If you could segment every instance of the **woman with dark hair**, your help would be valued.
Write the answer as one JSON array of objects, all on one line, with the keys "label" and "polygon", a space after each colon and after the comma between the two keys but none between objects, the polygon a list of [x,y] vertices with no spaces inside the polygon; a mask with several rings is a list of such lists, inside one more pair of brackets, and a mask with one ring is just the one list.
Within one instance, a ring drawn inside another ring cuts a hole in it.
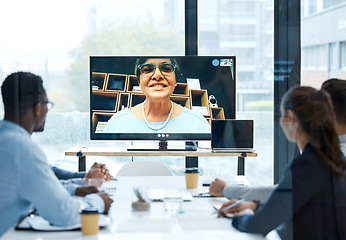
[{"label": "woman with dark hair", "polygon": [[336,129],[339,135],[339,138],[341,149],[346,157],[346,80],[332,78],[328,80],[323,83],[321,89],[322,89],[329,93],[331,100],[333,104],[335,115],[335,119]]},{"label": "woman with dark hair", "polygon": [[120,111],[113,115],[111,119],[107,123],[103,132],[114,132],[118,133],[125,132],[147,133],[161,131],[168,133],[174,132],[193,133],[210,133],[210,125],[203,116],[197,112],[191,110],[171,101],[171,97],[176,85],[176,77],[179,67],[175,59],[167,58],[151,58],[149,59],[137,59],[135,69],[135,73],[138,77],[139,85],[146,98],[144,102],[137,105],[131,108]]},{"label": "woman with dark hair", "polygon": [[227,206],[237,201],[233,199],[223,205],[219,212],[219,216],[226,213],[235,213],[232,225],[239,230],[244,232],[259,233],[265,235],[276,228],[282,239],[346,239],[346,230],[345,226],[346,218],[346,162],[341,151],[337,132],[335,127],[333,107],[329,96],[326,92],[309,87],[296,87],[287,92],[282,98],[280,124],[288,140],[296,143],[301,153],[289,162],[284,175],[278,186],[263,205],[257,201],[249,202],[244,202],[230,209],[222,210]]}]

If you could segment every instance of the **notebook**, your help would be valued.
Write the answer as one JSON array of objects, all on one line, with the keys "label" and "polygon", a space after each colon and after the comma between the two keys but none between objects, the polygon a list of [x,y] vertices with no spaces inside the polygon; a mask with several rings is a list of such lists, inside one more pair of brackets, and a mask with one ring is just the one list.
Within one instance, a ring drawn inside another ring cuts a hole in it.
[{"label": "notebook", "polygon": [[254,124],[253,120],[246,120],[226,119],[221,120],[212,120],[211,125],[211,146],[213,152],[254,152],[253,145],[253,124]]}]

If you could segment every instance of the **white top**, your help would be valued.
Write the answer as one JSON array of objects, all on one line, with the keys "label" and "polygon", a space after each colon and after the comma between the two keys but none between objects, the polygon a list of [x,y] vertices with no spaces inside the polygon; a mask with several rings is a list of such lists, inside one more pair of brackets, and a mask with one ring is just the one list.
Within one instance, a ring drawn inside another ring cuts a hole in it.
[{"label": "white top", "polygon": [[[175,118],[169,120],[165,126],[161,129],[157,130],[150,129],[144,121],[134,116],[129,109],[122,110],[114,114],[111,118],[107,123],[103,131],[103,132],[108,133],[169,133],[210,133],[211,129],[209,124],[203,116],[197,112],[186,108],[184,108],[183,112]],[[163,126],[164,122],[149,122],[150,126],[154,128]]]}]

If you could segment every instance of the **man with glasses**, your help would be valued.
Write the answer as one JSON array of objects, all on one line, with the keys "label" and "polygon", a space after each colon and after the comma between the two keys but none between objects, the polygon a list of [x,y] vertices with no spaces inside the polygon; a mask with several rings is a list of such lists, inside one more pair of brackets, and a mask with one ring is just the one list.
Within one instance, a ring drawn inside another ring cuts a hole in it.
[{"label": "man with glasses", "polygon": [[104,212],[108,212],[112,201],[107,194],[98,192],[96,188],[92,187],[88,187],[89,192],[83,192],[84,197],[79,198],[75,198],[70,195],[77,193],[76,188],[71,185],[65,189],[56,177],[51,169],[42,150],[32,141],[31,136],[33,132],[43,132],[48,108],[53,106],[49,101],[42,83],[41,77],[28,72],[16,72],[8,76],[2,84],[1,89],[5,112],[4,120],[0,121],[0,157],[1,161],[0,176],[0,190],[1,194],[0,203],[0,236],[6,232],[9,228],[15,224],[22,215],[26,215],[34,207],[39,214],[53,225],[62,226],[74,225],[80,222],[80,218],[79,213],[80,209],[87,207],[96,207],[100,213]]},{"label": "man with glasses", "polygon": [[[83,186],[88,184],[88,180],[94,178],[101,178],[105,180],[105,181],[109,181],[113,179],[112,175],[109,172],[105,164],[95,162],[91,168],[87,173],[85,172],[73,172],[69,171],[53,166],[52,165],[52,169],[56,176],[61,180],[66,180],[61,182],[65,185],[63,186],[68,186],[70,183],[79,185]],[[47,100],[43,100],[42,103],[47,105],[47,107],[48,111],[52,110],[54,106],[54,102]],[[77,193],[88,191],[90,191],[86,188],[78,188],[80,189],[76,189]],[[43,131],[43,129],[41,130],[37,130],[39,131]]]},{"label": "man with glasses", "polygon": [[179,74],[179,66],[174,58],[138,58],[135,64],[135,73],[138,77],[139,85],[145,97],[145,101],[129,109],[121,110],[113,115],[104,128],[103,132],[108,133],[122,133],[126,132],[139,133],[150,133],[162,131],[166,133],[178,132],[187,133],[210,133],[210,126],[204,116],[198,112],[186,108],[172,101],[171,98],[177,83],[176,79]]}]

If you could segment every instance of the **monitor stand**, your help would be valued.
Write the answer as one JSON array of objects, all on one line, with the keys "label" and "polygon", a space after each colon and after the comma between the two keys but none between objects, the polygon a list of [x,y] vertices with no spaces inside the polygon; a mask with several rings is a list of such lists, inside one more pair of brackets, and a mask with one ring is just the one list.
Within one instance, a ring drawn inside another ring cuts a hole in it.
[{"label": "monitor stand", "polygon": [[131,151],[197,151],[197,142],[193,141],[186,141],[185,144],[185,148],[170,148],[169,149],[167,140],[161,140],[160,139],[158,148],[129,148],[126,150]]}]

